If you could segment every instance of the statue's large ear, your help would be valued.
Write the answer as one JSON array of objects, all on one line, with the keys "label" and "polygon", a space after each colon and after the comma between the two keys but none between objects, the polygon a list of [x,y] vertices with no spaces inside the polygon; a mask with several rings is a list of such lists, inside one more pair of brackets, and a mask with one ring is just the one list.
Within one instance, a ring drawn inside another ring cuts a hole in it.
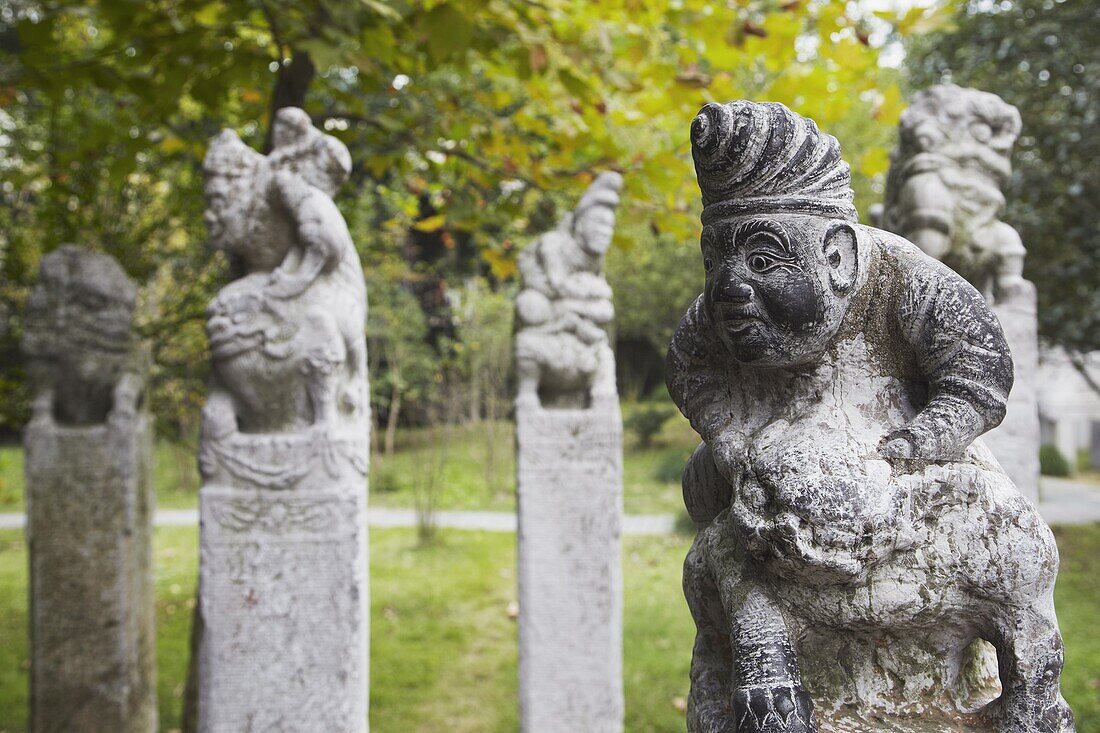
[{"label": "statue's large ear", "polygon": [[829,269],[830,282],[836,294],[845,295],[850,293],[857,281],[859,273],[858,239],[854,227],[845,221],[831,225],[825,234],[823,244],[824,257]]}]

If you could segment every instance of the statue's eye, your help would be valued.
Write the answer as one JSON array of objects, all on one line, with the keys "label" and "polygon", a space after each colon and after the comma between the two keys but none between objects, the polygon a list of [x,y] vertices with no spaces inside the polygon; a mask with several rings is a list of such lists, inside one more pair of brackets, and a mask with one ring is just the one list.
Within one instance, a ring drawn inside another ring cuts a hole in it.
[{"label": "statue's eye", "polygon": [[776,253],[763,250],[757,250],[748,254],[747,259],[747,263],[750,269],[757,273],[765,273],[777,269],[789,270],[798,269],[793,259],[789,257],[781,256]]},{"label": "statue's eye", "polygon": [[763,253],[758,252],[751,254],[748,258],[748,263],[751,269],[757,272],[766,272],[777,261]]},{"label": "statue's eye", "polygon": [[711,272],[713,268],[713,260],[709,257],[704,257],[704,268],[707,273]]}]

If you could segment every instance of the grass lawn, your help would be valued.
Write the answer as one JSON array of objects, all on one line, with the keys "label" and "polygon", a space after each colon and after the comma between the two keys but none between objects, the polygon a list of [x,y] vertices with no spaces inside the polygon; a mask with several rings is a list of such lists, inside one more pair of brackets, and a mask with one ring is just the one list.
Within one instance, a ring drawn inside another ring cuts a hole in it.
[{"label": "grass lawn", "polygon": [[[515,511],[514,431],[511,422],[504,421],[439,428],[400,429],[395,454],[388,462],[380,456],[372,457],[371,500],[372,506],[410,508],[431,495],[437,509]],[[635,436],[628,430],[625,439],[624,468],[624,500],[627,513],[677,513],[683,510],[679,481],[680,470],[698,441],[685,420],[677,414],[668,420],[649,448],[638,448]],[[159,509],[196,508],[199,483],[195,446],[159,441],[156,447],[154,478]],[[15,512],[23,509],[23,456],[19,445],[0,446],[0,512]],[[637,406],[624,403],[624,413],[628,416]]]},{"label": "grass lawn", "polygon": [[[374,733],[509,732],[517,730],[515,622],[508,615],[508,605],[515,600],[514,535],[443,530],[436,544],[418,548],[413,530],[378,530],[372,534],[372,682],[371,725]],[[679,586],[680,565],[689,541],[685,536],[627,538],[624,548],[625,605],[624,668],[627,711],[626,730],[633,732],[684,731],[683,717],[678,705],[686,693],[692,629]],[[1056,598],[1067,648],[1063,690],[1078,716],[1078,733],[1100,733],[1100,609],[1095,579],[1100,573],[1100,525],[1058,529],[1063,565]],[[163,731],[178,727],[187,655],[188,631],[196,571],[197,531],[189,528],[160,528],[156,533],[159,698]],[[0,532],[0,733],[20,732],[25,726],[27,684],[26,553],[20,532]]]}]

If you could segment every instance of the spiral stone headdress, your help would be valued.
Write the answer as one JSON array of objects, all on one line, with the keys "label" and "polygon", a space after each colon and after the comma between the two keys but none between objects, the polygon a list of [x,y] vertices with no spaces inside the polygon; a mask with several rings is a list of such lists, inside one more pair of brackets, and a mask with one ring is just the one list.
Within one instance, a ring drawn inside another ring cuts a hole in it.
[{"label": "spiral stone headdress", "polygon": [[701,217],[703,225],[727,217],[785,213],[814,215],[857,222],[859,217],[853,204],[849,165],[841,159],[840,145],[834,137],[819,131],[814,121],[796,114],[780,103],[758,103],[739,100],[725,104],[709,103],[703,107],[691,125],[692,152],[704,207]]}]

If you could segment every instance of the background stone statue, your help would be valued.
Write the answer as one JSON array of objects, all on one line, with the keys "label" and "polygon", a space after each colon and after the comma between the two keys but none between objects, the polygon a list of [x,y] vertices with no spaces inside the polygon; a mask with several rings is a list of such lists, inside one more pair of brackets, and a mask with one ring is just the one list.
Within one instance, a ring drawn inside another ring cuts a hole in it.
[{"label": "background stone statue", "polygon": [[899,142],[892,154],[883,215],[884,228],[903,235],[931,256],[949,265],[982,291],[990,302],[997,300],[1002,292],[1026,286],[1022,278],[1025,249],[1017,232],[1000,219],[1006,203],[1002,190],[1011,175],[1011,151],[1022,127],[1019,112],[994,94],[949,84],[932,87],[915,95],[899,121]]},{"label": "background stone statue", "polygon": [[611,243],[622,178],[618,173],[606,172],[596,178],[575,208],[554,230],[543,235],[521,252],[518,265],[524,286],[516,301],[517,325],[516,358],[519,387],[518,402],[549,407],[585,407],[593,399],[616,399],[614,357],[606,330],[614,316],[611,290],[603,274],[603,259]]},{"label": "background stone statue", "polygon": [[366,501],[369,419],[365,343],[366,295],[361,264],[345,223],[331,197],[350,171],[350,157],[343,143],[314,129],[304,111],[285,107],[275,115],[271,155],[256,154],[228,129],[212,140],[204,165],[207,226],[214,245],[230,256],[238,277],[219,292],[207,311],[214,380],[204,411],[200,444],[202,553],[189,729],[210,733],[250,729],[367,731],[368,599]]},{"label": "background stone statue", "polygon": [[33,394],[32,419],[25,432],[26,484],[31,585],[31,730],[35,733],[78,731],[110,733],[150,733],[157,728],[151,538],[153,506],[151,425],[143,402],[148,355],[132,329],[137,289],[112,257],[66,244],[42,258],[39,278],[27,301],[23,347]]},{"label": "background stone statue", "polygon": [[882,217],[882,227],[914,242],[926,253],[953,268],[984,294],[1004,329],[1015,367],[1016,378],[1004,421],[987,436],[988,445],[1021,492],[1035,501],[1038,496],[1040,432],[1037,391],[1038,347],[1035,287],[1022,277],[1026,251],[1017,232],[1001,219],[1006,204],[1002,190],[1010,177],[1012,148],[1022,128],[1018,110],[992,93],[949,85],[935,86],[916,94],[900,119],[898,145],[892,153]]},{"label": "background stone statue", "polygon": [[32,419],[47,425],[51,422],[73,426],[100,424],[109,421],[122,423],[135,417],[147,370],[147,357],[132,329],[137,288],[111,256],[66,244],[42,258],[38,282],[27,299],[23,346],[32,393]]},{"label": "background stone statue", "polygon": [[517,297],[516,359],[519,382],[516,404],[517,446],[520,725],[523,733],[621,733],[623,726],[621,533],[622,517],[622,425],[616,386],[614,357],[606,330],[613,318],[612,293],[602,273],[603,257],[611,242],[622,179],[617,173],[603,173],[593,182],[576,207],[555,230],[539,237],[519,255],[523,289]]},{"label": "background stone statue", "polygon": [[697,627],[688,711],[689,731],[974,731],[1065,733],[1073,730],[1073,716],[1058,690],[1063,651],[1051,597],[1059,561],[1053,535],[977,438],[1001,419],[1012,380],[1012,365],[1001,329],[981,294],[959,276],[902,238],[857,223],[848,176],[837,141],[782,105],[734,102],[706,105],[691,126],[692,149],[703,199],[701,252],[706,275],[703,293],[685,315],[670,346],[667,374],[669,393],[703,439],[683,472],[685,503],[699,530],[685,564],[684,589]]}]

